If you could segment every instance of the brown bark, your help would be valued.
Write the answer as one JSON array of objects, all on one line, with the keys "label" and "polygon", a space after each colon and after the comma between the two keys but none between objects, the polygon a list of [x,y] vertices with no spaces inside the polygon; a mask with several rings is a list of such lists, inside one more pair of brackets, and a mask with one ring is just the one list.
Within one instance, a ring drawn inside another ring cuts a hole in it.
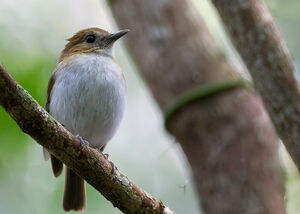
[{"label": "brown bark", "polygon": [[[252,213],[285,213],[280,171],[278,162],[277,149],[277,136],[267,114],[264,109],[260,97],[250,90],[242,87],[213,95],[183,107],[171,119],[168,124],[168,131],[175,136],[180,143],[191,165],[197,190],[201,198],[201,205],[206,213]],[[120,28],[130,28],[131,32],[126,41],[130,52],[139,69],[143,75],[160,107],[164,109],[179,95],[195,86],[223,81],[236,79],[237,75],[224,56],[216,46],[210,34],[198,15],[186,0],[110,0],[109,3],[115,18]]]},{"label": "brown bark", "polygon": [[22,130],[33,138],[41,145],[63,162],[75,172],[83,178],[104,196],[111,201],[113,205],[125,213],[132,214],[173,214],[171,210],[163,205],[163,203],[155,199],[133,183],[124,175],[117,170],[112,174],[112,166],[102,153],[86,145],[81,144],[79,140],[75,137],[56,121],[7,73],[0,64],[0,104],[17,123]]},{"label": "brown bark", "polygon": [[262,96],[265,105],[277,130],[278,133],[299,170],[300,170],[300,95],[298,86],[294,76],[295,69],[293,63],[292,58],[285,43],[275,25],[268,8],[262,0],[211,0],[218,10],[235,46],[243,59],[251,74],[256,88]]}]

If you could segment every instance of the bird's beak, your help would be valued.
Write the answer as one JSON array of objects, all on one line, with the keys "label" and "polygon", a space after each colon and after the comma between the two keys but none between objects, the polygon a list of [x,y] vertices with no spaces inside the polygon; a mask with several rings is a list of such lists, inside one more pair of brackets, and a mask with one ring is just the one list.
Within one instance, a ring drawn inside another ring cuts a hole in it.
[{"label": "bird's beak", "polygon": [[122,37],[130,31],[129,29],[123,29],[125,30],[121,30],[117,32],[110,34],[107,38],[108,43],[112,43],[116,41],[117,40]]}]

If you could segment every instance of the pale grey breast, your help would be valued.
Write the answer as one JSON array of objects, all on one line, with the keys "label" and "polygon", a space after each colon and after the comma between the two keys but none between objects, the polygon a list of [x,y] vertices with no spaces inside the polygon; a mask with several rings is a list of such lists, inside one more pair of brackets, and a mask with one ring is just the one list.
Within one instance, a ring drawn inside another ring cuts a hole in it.
[{"label": "pale grey breast", "polygon": [[71,133],[81,135],[84,139],[88,140],[91,144],[100,148],[110,140],[116,131],[122,119],[126,102],[126,87],[124,78],[119,67],[110,56],[95,54],[80,54],[72,57],[68,62],[61,62],[57,67],[56,80],[51,92],[50,103],[50,114],[67,128]]}]

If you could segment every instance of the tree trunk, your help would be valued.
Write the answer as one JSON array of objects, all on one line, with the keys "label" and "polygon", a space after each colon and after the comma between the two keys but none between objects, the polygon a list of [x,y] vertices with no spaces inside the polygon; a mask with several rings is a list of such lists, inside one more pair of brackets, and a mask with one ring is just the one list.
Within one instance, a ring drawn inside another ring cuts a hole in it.
[{"label": "tree trunk", "polygon": [[278,133],[295,163],[299,172],[300,168],[300,94],[299,87],[294,76],[295,69],[292,58],[285,43],[276,27],[268,8],[262,0],[212,0],[219,12],[225,24],[233,42],[249,70],[255,84],[256,88],[262,96],[264,102]]},{"label": "tree trunk", "polygon": [[[268,213],[277,214],[285,213],[281,174],[278,159],[277,151],[278,139],[260,98],[254,91],[244,87],[237,88],[217,93],[198,100],[184,106],[176,113],[172,115],[168,123],[168,131],[175,136],[180,143],[187,157],[192,168],[196,188],[201,198],[201,205],[206,213],[226,214],[255,213]],[[181,94],[197,86],[229,81],[240,78],[215,43],[201,19],[191,5],[185,0],[111,0],[109,3],[115,18],[121,28],[128,28],[132,30],[127,38],[127,46],[139,69],[143,75],[160,107],[164,109]]]}]

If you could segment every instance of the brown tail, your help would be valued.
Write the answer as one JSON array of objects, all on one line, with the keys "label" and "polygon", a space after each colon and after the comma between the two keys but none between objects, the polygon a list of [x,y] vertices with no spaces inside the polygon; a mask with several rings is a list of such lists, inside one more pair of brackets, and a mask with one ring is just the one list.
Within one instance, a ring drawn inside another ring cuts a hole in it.
[{"label": "brown tail", "polygon": [[85,209],[86,200],[85,197],[85,185],[84,180],[67,167],[65,181],[65,187],[63,201],[63,209],[66,211],[74,210],[75,211],[80,211]]},{"label": "brown tail", "polygon": [[55,157],[56,156],[51,155],[51,163],[53,172],[55,177],[57,177],[62,173],[63,167],[63,163]]}]

